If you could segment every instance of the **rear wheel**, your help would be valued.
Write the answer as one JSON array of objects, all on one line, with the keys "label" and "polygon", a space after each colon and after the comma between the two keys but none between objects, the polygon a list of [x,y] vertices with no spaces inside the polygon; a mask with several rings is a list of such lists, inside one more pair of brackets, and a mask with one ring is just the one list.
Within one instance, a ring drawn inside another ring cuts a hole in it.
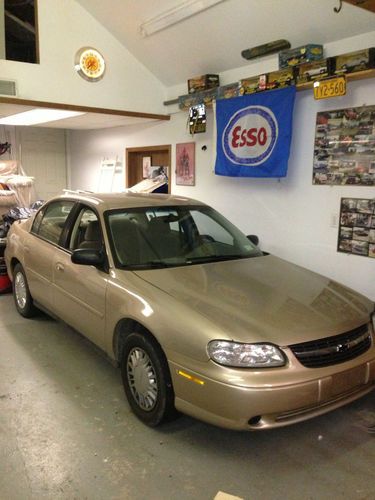
[{"label": "rear wheel", "polygon": [[174,394],[168,365],[164,354],[157,342],[151,337],[142,333],[132,333],[126,338],[122,354],[121,367],[123,384],[128,401],[133,411],[137,416],[141,420],[149,426],[154,427],[168,420],[175,418],[177,413],[174,407]]},{"label": "rear wheel", "polygon": [[28,318],[35,316],[36,310],[29,289],[25,273],[22,265],[18,263],[15,267],[13,273],[13,295],[15,303],[17,310],[23,317]]}]

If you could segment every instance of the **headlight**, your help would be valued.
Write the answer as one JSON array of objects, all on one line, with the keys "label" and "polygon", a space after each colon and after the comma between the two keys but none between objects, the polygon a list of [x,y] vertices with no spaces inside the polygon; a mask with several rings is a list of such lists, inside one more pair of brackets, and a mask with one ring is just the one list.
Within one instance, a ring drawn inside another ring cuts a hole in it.
[{"label": "headlight", "polygon": [[208,343],[208,354],[212,360],[222,365],[234,367],[251,368],[264,368],[285,366],[286,360],[280,349],[271,344],[247,344],[221,340],[214,340]]}]

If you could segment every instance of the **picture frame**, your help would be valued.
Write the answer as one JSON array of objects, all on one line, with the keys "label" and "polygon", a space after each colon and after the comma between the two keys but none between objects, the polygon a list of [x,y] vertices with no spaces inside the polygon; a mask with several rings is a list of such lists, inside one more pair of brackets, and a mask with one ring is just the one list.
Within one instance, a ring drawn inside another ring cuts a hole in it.
[{"label": "picture frame", "polygon": [[349,108],[318,112],[316,120],[313,165],[313,184],[363,186],[375,186],[375,105]]},{"label": "picture frame", "polygon": [[366,257],[375,258],[375,199],[355,198],[341,198],[337,251]]},{"label": "picture frame", "polygon": [[142,177],[145,179],[149,178],[150,176],[151,161],[151,157],[149,156],[142,158]]},{"label": "picture frame", "polygon": [[195,185],[195,142],[190,142],[188,143],[182,143],[176,144],[176,185],[193,186]]}]

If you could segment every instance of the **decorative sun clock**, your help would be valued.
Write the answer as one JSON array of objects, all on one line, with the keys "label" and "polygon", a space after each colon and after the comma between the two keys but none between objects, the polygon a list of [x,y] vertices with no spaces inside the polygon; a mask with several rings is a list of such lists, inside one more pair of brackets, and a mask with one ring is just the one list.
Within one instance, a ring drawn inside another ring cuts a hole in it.
[{"label": "decorative sun clock", "polygon": [[75,58],[75,68],[79,75],[86,80],[92,82],[100,81],[103,77],[105,72],[105,61],[103,57],[99,51],[91,47],[84,47],[77,51]]}]

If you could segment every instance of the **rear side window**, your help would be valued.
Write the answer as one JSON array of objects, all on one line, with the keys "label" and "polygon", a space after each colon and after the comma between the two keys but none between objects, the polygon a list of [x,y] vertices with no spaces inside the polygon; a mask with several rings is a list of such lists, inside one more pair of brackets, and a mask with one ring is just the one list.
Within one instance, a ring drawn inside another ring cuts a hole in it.
[{"label": "rear side window", "polygon": [[37,215],[34,221],[31,231],[35,234],[48,241],[55,244],[58,244],[67,218],[74,205],[74,201],[62,200],[58,201],[52,202],[42,209]]}]

